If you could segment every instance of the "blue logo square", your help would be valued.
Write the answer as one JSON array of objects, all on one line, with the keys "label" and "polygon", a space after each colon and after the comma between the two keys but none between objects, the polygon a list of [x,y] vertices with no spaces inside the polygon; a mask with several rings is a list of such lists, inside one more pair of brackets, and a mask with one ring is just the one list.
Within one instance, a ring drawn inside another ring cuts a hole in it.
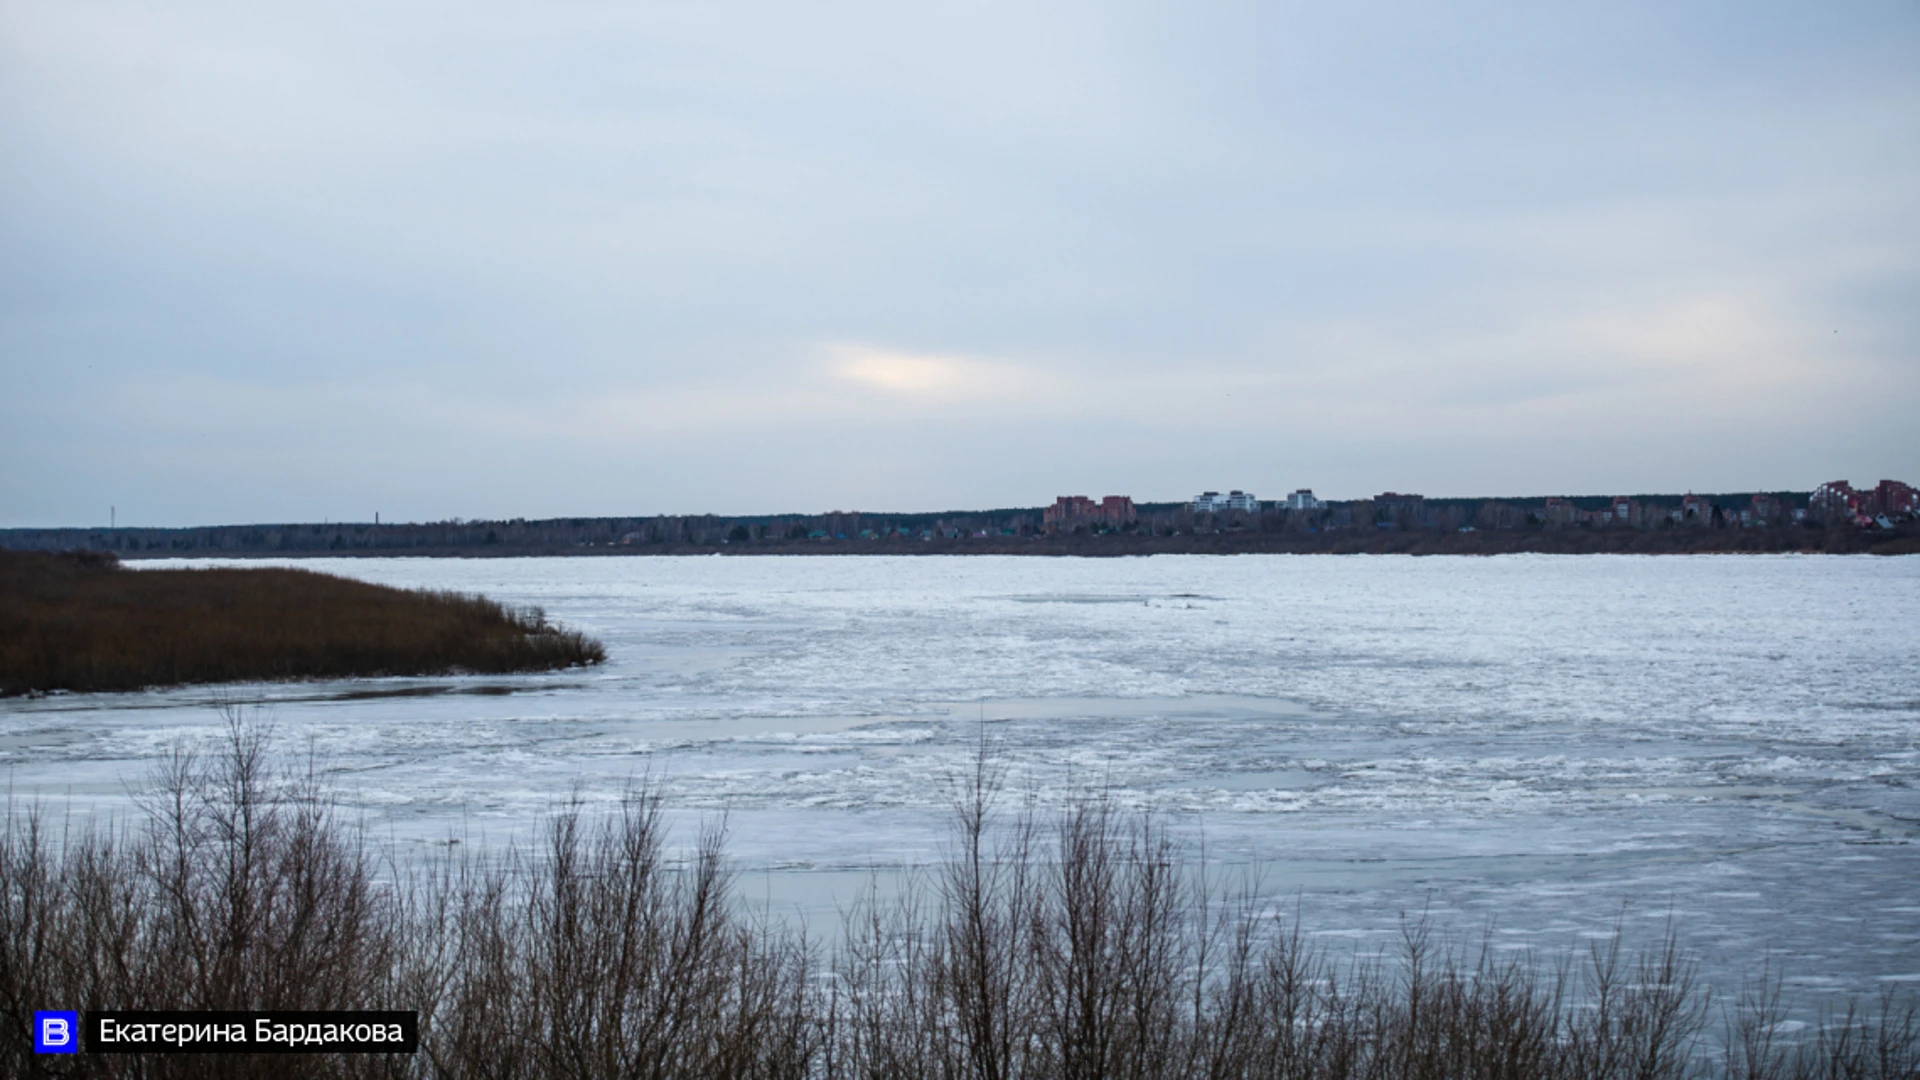
[{"label": "blue logo square", "polygon": [[77,1011],[35,1011],[33,1018],[33,1044],[35,1054],[71,1054],[77,1052],[80,1039],[80,1026]]}]

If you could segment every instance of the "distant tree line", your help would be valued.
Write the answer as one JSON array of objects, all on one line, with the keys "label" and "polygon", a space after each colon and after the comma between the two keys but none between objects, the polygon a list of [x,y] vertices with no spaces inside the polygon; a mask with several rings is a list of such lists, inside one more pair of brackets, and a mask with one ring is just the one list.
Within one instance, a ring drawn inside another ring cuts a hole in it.
[{"label": "distant tree line", "polygon": [[[1047,523],[1039,507],[927,513],[844,512],[742,516],[676,515],[385,523],[262,524],[182,528],[0,529],[0,548],[19,550],[99,550],[129,558],[201,556],[461,555],[868,552],[1107,553],[1195,550],[1436,550],[1513,550],[1512,540],[1471,539],[1473,533],[1522,534],[1525,550],[1682,550],[1687,549],[1860,550],[1860,544],[1907,538],[1916,528],[1910,517],[1868,529],[1865,540],[1852,537],[1854,525],[1810,513],[1806,493],[1767,492],[1708,495],[1484,499],[1443,499],[1391,493],[1372,499],[1330,502],[1310,509],[1265,508],[1257,511],[1197,512],[1187,503],[1142,503],[1130,521],[1087,520]],[[1668,539],[1633,540],[1631,534],[1677,534]],[[1746,535],[1740,540],[1714,535],[1730,531]]]}]

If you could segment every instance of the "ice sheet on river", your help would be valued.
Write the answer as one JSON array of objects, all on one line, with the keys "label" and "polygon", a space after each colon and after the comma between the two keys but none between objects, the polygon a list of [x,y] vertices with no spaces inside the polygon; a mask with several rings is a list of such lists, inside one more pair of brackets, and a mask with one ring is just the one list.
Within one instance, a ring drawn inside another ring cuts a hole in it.
[{"label": "ice sheet on river", "polygon": [[1920,559],[1809,557],[1506,557],[1481,559],[1247,556],[1093,560],[988,558],[753,558],[304,561],[300,565],[393,584],[472,590],[546,611],[605,640],[612,659],[602,670],[525,677],[333,682],[0,702],[0,754],[16,794],[114,813],[157,754],[216,729],[215,697],[270,702],[283,747],[314,746],[374,833],[429,850],[434,840],[515,836],[568,792],[611,799],[630,777],[661,777],[684,817],[725,813],[749,892],[800,912],[828,912],[874,869],[886,876],[939,857],[947,783],[984,733],[1009,766],[1011,787],[1047,802],[1090,787],[1165,813],[1218,861],[1259,873],[1266,891],[1330,937],[1386,941],[1403,910],[1424,908],[1464,930],[1491,924],[1503,946],[1559,948],[1626,918],[1630,928],[1673,918],[1718,972],[1753,971],[1764,956],[1814,984],[1864,989],[1920,974]]}]

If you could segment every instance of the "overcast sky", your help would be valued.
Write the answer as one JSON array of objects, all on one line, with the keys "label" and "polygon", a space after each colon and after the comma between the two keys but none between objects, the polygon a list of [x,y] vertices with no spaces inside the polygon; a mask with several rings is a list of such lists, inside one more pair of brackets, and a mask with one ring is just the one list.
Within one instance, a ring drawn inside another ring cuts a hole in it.
[{"label": "overcast sky", "polygon": [[1805,489],[1830,478],[1920,480],[1920,3],[1373,4],[671,4],[0,0],[0,526],[129,524],[954,508],[1035,505],[1066,493],[1162,500],[1237,486],[1269,498],[1306,485],[1329,497]]}]

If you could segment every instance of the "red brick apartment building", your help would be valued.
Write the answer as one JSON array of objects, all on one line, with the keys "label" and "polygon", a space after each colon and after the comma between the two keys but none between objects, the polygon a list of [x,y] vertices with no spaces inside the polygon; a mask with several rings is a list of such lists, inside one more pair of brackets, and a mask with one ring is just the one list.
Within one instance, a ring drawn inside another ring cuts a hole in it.
[{"label": "red brick apartment building", "polygon": [[1123,496],[1105,496],[1098,504],[1084,496],[1059,496],[1053,505],[1043,509],[1043,527],[1049,532],[1084,524],[1124,525],[1134,522],[1137,517],[1132,498]]},{"label": "red brick apartment building", "polygon": [[1828,520],[1837,520],[1884,515],[1907,515],[1920,514],[1920,491],[1903,482],[1884,478],[1874,488],[1863,491],[1856,490],[1845,480],[1828,482],[1815,489],[1809,501],[1809,511],[1815,517]]}]

